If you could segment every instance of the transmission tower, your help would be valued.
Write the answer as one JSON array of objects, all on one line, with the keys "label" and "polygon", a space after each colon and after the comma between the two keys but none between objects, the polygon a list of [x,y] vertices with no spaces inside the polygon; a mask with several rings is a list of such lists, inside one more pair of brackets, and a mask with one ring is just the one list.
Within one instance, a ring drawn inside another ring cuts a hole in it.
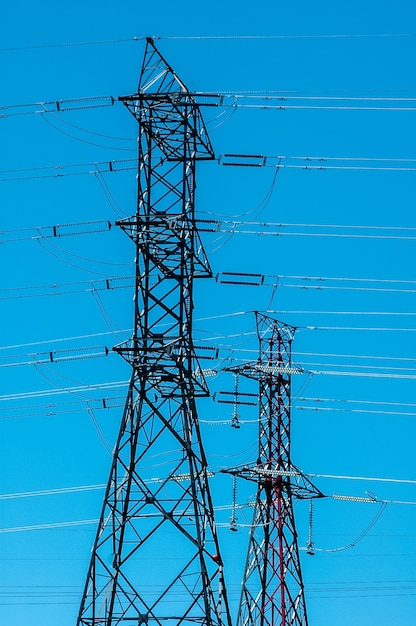
[{"label": "transmission tower", "polygon": [[138,204],[135,216],[117,223],[134,243],[136,256],[134,331],[130,340],[114,348],[132,367],[131,379],[78,618],[78,626],[114,626],[120,624],[230,626],[229,610],[223,580],[223,568],[215,526],[208,480],[207,464],[201,441],[195,402],[195,397],[207,395],[207,389],[199,368],[192,339],[193,279],[212,275],[200,241],[194,218],[195,161],[213,159],[214,154],[205,129],[196,95],[190,92],[157,50],[152,40],[148,38],[137,94],[119,98],[138,121]]},{"label": "transmission tower", "polygon": [[290,412],[291,374],[302,373],[291,363],[291,346],[295,329],[257,312],[257,330],[260,346],[258,361],[230,369],[235,373],[259,381],[259,452],[256,464],[225,471],[257,483],[257,490],[237,621],[237,626],[304,626],[308,625],[292,498],[309,499],[323,496],[290,460],[290,433],[291,421]]}]

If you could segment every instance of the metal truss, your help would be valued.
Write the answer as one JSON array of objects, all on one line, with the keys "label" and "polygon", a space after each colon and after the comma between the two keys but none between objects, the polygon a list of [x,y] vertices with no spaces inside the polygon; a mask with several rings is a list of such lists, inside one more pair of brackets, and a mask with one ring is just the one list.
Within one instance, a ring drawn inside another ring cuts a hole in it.
[{"label": "metal truss", "polygon": [[256,314],[260,352],[258,361],[231,369],[235,373],[258,380],[260,389],[259,442],[259,455],[255,465],[232,469],[226,472],[257,482],[257,490],[237,621],[237,626],[308,626],[307,617],[292,498],[310,499],[324,495],[291,463],[290,450],[290,407],[291,375],[302,372],[291,363],[291,346],[295,329],[262,314]]},{"label": "metal truss", "polygon": [[195,161],[214,159],[196,97],[189,92],[149,39],[147,45],[137,94],[119,98],[138,120],[138,204],[135,216],[117,222],[135,244],[136,270],[134,333],[130,340],[114,348],[132,367],[131,380],[78,619],[78,626],[114,626],[120,624],[167,626],[230,626],[229,610],[223,579],[223,568],[214,521],[206,461],[199,429],[195,398],[207,394],[192,341],[193,278],[212,276],[200,239],[194,219]]}]

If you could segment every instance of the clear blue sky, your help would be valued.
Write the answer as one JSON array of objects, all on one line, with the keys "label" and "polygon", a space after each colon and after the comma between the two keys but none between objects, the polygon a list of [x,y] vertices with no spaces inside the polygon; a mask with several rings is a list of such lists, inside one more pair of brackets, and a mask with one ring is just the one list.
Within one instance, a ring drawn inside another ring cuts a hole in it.
[{"label": "clear blue sky", "polygon": [[[325,495],[377,496],[378,503],[355,503],[328,498],[315,504],[313,531],[315,557],[304,554],[309,531],[307,502],[295,505],[310,626],[413,625],[416,610],[415,537],[416,505],[388,504],[384,511],[381,500],[416,502],[415,479],[416,277],[415,273],[416,91],[414,67],[416,44],[416,7],[410,0],[353,2],[213,2],[194,5],[92,2],[61,5],[47,1],[40,4],[21,2],[4,7],[1,20],[0,157],[1,246],[0,435],[0,623],[5,626],[73,626],[76,618],[107,477],[130,371],[120,357],[104,352],[130,335],[133,316],[132,292],[133,248],[127,236],[105,224],[135,212],[135,169],[108,174],[89,164],[135,158],[137,123],[122,105],[92,107],[95,101],[67,102],[85,97],[126,95],[136,90],[146,35],[160,36],[159,48],[191,90],[224,93],[224,107],[207,110],[205,118],[219,162],[201,164],[197,172],[197,210],[200,217],[219,221],[219,233],[203,237],[214,275],[227,271],[264,274],[265,287],[222,286],[218,281],[200,281],[195,290],[195,342],[219,348],[216,377],[208,379],[214,397],[199,402],[199,416],[211,470],[256,459],[256,408],[241,407],[241,429],[230,429],[231,406],[217,403],[218,391],[233,390],[233,379],[220,368],[255,358],[257,347],[252,310],[272,310],[279,319],[298,327],[293,345],[294,359],[306,372],[293,378],[292,459],[306,473],[351,477],[314,479]],[[238,510],[239,533],[229,532],[231,479],[215,476],[212,487],[234,616],[244,564],[251,507]],[[277,177],[274,158],[261,168],[224,168],[219,157],[229,153],[282,157]],[[42,106],[16,106],[61,100],[73,110],[41,115]],[[253,486],[241,483],[236,491],[239,505],[253,500]],[[49,490],[64,490],[56,494],[26,495]],[[81,164],[82,168],[43,169]],[[48,237],[56,226],[60,239]],[[357,480],[352,477],[398,480]],[[102,289],[109,278],[112,290]]]}]

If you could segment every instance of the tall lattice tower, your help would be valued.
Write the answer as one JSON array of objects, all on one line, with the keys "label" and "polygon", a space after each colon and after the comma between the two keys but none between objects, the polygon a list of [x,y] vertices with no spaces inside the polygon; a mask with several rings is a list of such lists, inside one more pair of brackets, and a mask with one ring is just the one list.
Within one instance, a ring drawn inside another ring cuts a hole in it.
[{"label": "tall lattice tower", "polygon": [[290,405],[291,401],[291,375],[300,371],[293,367],[291,359],[291,346],[295,329],[257,312],[257,330],[260,346],[258,361],[230,369],[236,374],[259,380],[259,450],[256,464],[226,471],[257,483],[257,490],[237,621],[237,626],[304,626],[308,624],[293,507],[293,498],[309,499],[323,496],[291,461],[290,449],[291,439],[290,433],[291,425]]},{"label": "tall lattice tower", "polygon": [[131,380],[78,618],[78,626],[112,626],[124,623],[133,625],[184,626],[230,626],[229,610],[223,582],[222,566],[208,482],[207,465],[199,432],[195,397],[207,395],[206,382],[201,378],[192,338],[193,278],[210,277],[211,271],[200,241],[194,218],[195,161],[212,159],[214,155],[205,129],[196,95],[190,92],[148,39],[137,94],[120,98],[139,123],[138,150],[138,201],[136,215],[117,223],[135,243],[136,275],[134,330],[132,339],[114,348],[132,367]]}]

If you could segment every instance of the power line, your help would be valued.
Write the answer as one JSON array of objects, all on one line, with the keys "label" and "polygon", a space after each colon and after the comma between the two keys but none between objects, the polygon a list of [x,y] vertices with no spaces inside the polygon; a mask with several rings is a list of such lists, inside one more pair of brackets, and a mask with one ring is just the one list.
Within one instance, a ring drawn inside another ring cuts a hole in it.
[{"label": "power line", "polygon": [[[262,286],[278,288],[293,288],[306,290],[308,289],[321,291],[328,290],[335,290],[369,292],[396,293],[416,293],[416,281],[412,280],[394,279],[384,279],[357,277],[340,277],[289,275],[276,275],[251,272],[223,271],[217,273],[215,277],[217,282],[223,284],[249,286]],[[415,289],[407,289],[399,286],[404,285],[415,286]]]},{"label": "power line", "polygon": [[364,327],[342,326],[302,326],[298,327],[299,331],[303,330],[324,331],[354,331],[377,332],[416,332],[416,328],[412,328],[388,327]]},{"label": "power line", "polygon": [[[407,417],[416,417],[416,412],[391,411],[381,410],[360,409],[342,408],[333,407],[313,406],[305,406],[295,405],[293,408],[300,411],[323,412],[339,412],[351,414],[361,414],[381,416],[390,415],[388,416]],[[244,423],[244,421],[240,419],[240,423]]]},{"label": "power line", "polygon": [[[226,166],[249,167],[255,168],[266,167],[270,167],[282,169],[328,170],[383,171],[416,171],[416,167],[409,166],[408,163],[416,163],[416,159],[398,158],[370,157],[333,157],[300,155],[302,156],[288,155],[269,156],[257,154],[240,154],[226,153],[218,156],[218,161],[220,165]],[[302,161],[301,165],[290,161]],[[347,165],[344,163],[355,163],[352,165]],[[370,165],[362,165],[362,163],[370,163]],[[402,164],[401,166],[395,165],[398,163]]]},{"label": "power line", "polygon": [[95,279],[90,281],[86,281],[62,283],[56,283],[48,285],[40,285],[16,287],[12,287],[0,289],[0,301],[39,297],[53,297],[63,295],[71,295],[83,293],[94,293],[100,291],[112,291],[127,288],[132,288],[134,285],[134,276],[120,276],[118,277],[109,277],[105,279]]},{"label": "power line", "polygon": [[[284,101],[297,100],[326,101],[381,102],[416,102],[416,97],[410,96],[394,96],[370,95],[366,96],[362,95],[358,96],[354,95],[339,95],[341,93],[351,94],[351,91],[337,92],[338,95],[329,95],[322,92],[318,94],[313,94],[306,92],[300,92],[296,90],[292,91],[270,91],[262,90],[254,91],[241,91],[235,92],[219,91],[218,94],[221,98],[256,100],[260,99],[268,101],[278,100]],[[205,95],[205,92],[195,92],[199,95]]]},{"label": "power line", "polygon": [[[405,362],[412,363],[416,361],[416,357],[412,357],[377,355],[363,355],[339,353],[311,352],[293,351],[293,357],[301,357],[301,361],[306,365],[311,363],[303,357],[322,357],[338,359],[347,359],[377,361],[388,361],[396,363]],[[30,342],[0,346],[0,352],[6,350],[11,350],[58,343],[70,341],[74,342],[80,340],[108,336],[117,336],[121,333],[125,333],[129,337],[131,333],[131,329],[123,329],[119,331],[104,331],[104,332],[42,340],[34,342]],[[236,354],[246,355],[252,353],[257,354],[257,350],[248,348],[242,348],[232,344],[228,345],[218,343],[211,349],[219,351],[223,350]],[[228,339],[231,335],[223,335],[222,337],[208,338],[201,337],[198,341],[205,343],[214,339]],[[374,367],[371,365],[366,366],[356,366],[359,367]],[[217,358],[221,358],[220,351]],[[414,368],[400,368],[409,370]],[[333,366],[340,364],[334,362]],[[9,355],[2,358],[10,358]],[[240,336],[245,333],[239,333]],[[219,316],[223,318],[227,316]]]},{"label": "power line", "polygon": [[[47,285],[37,285],[17,286],[0,289],[0,301],[40,297],[53,297],[63,295],[71,295],[85,293],[94,293],[98,291],[112,291],[133,287],[134,276],[110,276],[106,278],[74,282],[54,283]],[[285,277],[281,276],[271,277],[277,279],[273,282],[267,282],[267,275],[253,275],[242,280],[230,280],[232,274],[235,278],[242,277],[238,273],[224,272],[217,276],[217,282],[224,284],[270,287],[324,290],[342,290],[366,292],[375,291],[385,293],[416,293],[416,289],[385,288],[379,287],[363,287],[336,285],[291,284],[282,282]],[[415,315],[416,313],[386,312],[370,312],[366,311],[361,314],[370,315]],[[312,314],[340,314],[342,312],[308,311]],[[346,311],[345,315],[358,315],[360,312]],[[322,278],[321,281],[340,280],[338,279]],[[373,281],[383,283],[391,283],[396,281]],[[293,313],[297,311],[282,311],[281,313]],[[349,279],[359,281],[364,279]],[[413,281],[400,281],[411,283]],[[298,313],[306,313],[304,310]],[[307,278],[303,280],[313,280]]]},{"label": "power line", "polygon": [[5,170],[0,170],[0,175],[9,175],[6,177],[0,178],[0,182],[7,182],[19,180],[39,179],[48,178],[59,178],[65,176],[89,175],[93,174],[115,172],[133,170],[137,170],[137,159],[121,159],[109,161],[97,161],[79,164],[71,164],[31,167],[33,168],[25,168]]},{"label": "power line", "polygon": [[[32,405],[32,412],[21,412],[27,410],[27,407],[0,407],[0,420],[8,420],[53,417],[68,414],[72,415],[76,413],[83,413],[88,412],[92,418],[96,411],[106,411],[120,409],[125,405],[124,397],[120,396],[113,396],[99,399],[90,399],[80,400],[67,409],[62,408],[65,404],[58,405],[51,403],[44,405]],[[99,431],[100,438],[103,434]],[[80,406],[82,402],[84,406]],[[71,403],[65,403],[68,405]]]},{"label": "power line", "polygon": [[[304,364],[298,363],[299,373],[317,375],[334,375],[379,378],[416,379],[416,368],[368,365],[347,364],[343,363],[330,363],[308,362]],[[0,364],[0,369],[25,366],[36,366],[47,364],[104,358],[108,356],[114,352],[106,346],[89,346],[80,348],[72,348],[68,350],[54,350],[47,352],[13,355],[4,356],[9,361]],[[228,364],[227,367],[210,368],[208,373],[218,373],[222,371],[227,371],[230,362],[235,362],[239,360],[228,354],[226,358]],[[206,376],[207,372],[203,369],[200,371],[195,369],[194,376]],[[206,357],[212,359],[223,359],[218,348],[216,357]],[[231,349],[231,354],[238,353],[238,349]],[[312,366],[322,368],[328,369],[312,369]],[[24,357],[30,360],[20,360]],[[205,358],[203,354],[198,358]]]},{"label": "power line", "polygon": [[399,312],[395,311],[344,311],[314,310],[283,310],[283,309],[278,312],[281,314],[292,314],[321,315],[354,315],[377,316],[416,316],[416,311],[412,311],[408,312],[402,311]]},{"label": "power line", "polygon": [[387,401],[359,400],[352,399],[330,398],[304,397],[298,396],[294,398],[295,402],[294,407],[296,407],[298,402],[311,402],[320,404],[326,402],[330,403],[334,403],[366,405],[386,406],[401,407],[409,407],[416,408],[416,403],[391,402]]},{"label": "power line", "polygon": [[[58,238],[81,235],[88,235],[110,231],[113,225],[109,220],[96,220],[74,223],[64,224],[60,224],[48,226],[28,227],[20,229],[2,230],[0,233],[0,244],[10,243],[20,241],[24,241],[54,238]],[[18,237],[15,234],[22,233],[29,233],[32,232],[37,234]]]},{"label": "power line", "polygon": [[[359,239],[390,240],[407,240],[412,241],[416,240],[416,236],[400,235],[378,235],[355,233],[342,233],[320,232],[307,232],[297,231],[289,232],[281,230],[276,230],[272,231],[268,230],[246,230],[245,225],[241,224],[239,228],[231,224],[227,227],[223,227],[219,222],[219,227],[214,231],[234,235],[251,235],[264,237],[265,236],[274,236],[283,237],[287,236],[296,237],[311,237],[330,238]],[[268,224],[264,224],[264,226],[268,226]],[[213,230],[208,232],[214,232]]]},{"label": "power line", "polygon": [[[101,490],[105,488],[107,484],[93,484],[86,485],[66,487],[25,492],[20,492],[0,494],[0,500],[19,499],[24,498],[50,496],[51,495],[63,495],[88,491]],[[416,485],[416,480],[412,479],[403,479],[387,477],[372,477],[328,474],[305,472],[302,474],[311,478],[321,478],[335,480],[362,481],[371,482],[378,482],[400,484],[407,484]],[[210,472],[211,477],[218,476],[222,476],[222,473]],[[225,506],[227,509],[233,505],[230,504]],[[239,506],[250,506],[245,503]],[[284,472],[279,473],[284,475]]]},{"label": "power line", "polygon": [[[327,95],[323,94],[313,95],[296,91],[245,91],[241,90],[237,92],[218,92],[214,93],[202,92],[195,92],[195,97],[213,97],[219,99],[215,106],[237,109],[259,109],[263,110],[308,109],[361,110],[414,111],[416,108],[408,105],[416,101],[416,97],[408,96],[385,96]],[[0,119],[18,115],[47,114],[56,117],[56,113],[93,109],[112,106],[118,102],[118,96],[106,95],[96,95],[65,99],[59,99],[26,103],[0,104]],[[136,141],[136,138],[121,138],[94,132],[80,127],[65,120],[59,119],[64,123],[76,129],[91,134],[109,139],[129,141]],[[254,99],[263,100],[268,103],[277,100],[282,103],[278,105],[268,104],[247,104],[241,101]],[[378,103],[378,105],[366,106],[334,104],[326,104],[325,103],[349,102]],[[320,102],[324,104],[305,104],[301,105],[291,104],[295,100],[307,102]],[[232,99],[232,104],[225,103],[226,99]],[[390,106],[394,102],[398,106]],[[383,107],[380,103],[386,103]]]},{"label": "power line", "polygon": [[238,109],[269,110],[277,110],[281,111],[288,110],[323,110],[346,111],[368,111],[407,112],[416,112],[416,106],[383,106],[369,105],[365,106],[340,104],[296,104],[286,103],[277,105],[265,104],[244,104],[238,103],[229,105],[233,108]]},{"label": "power line", "polygon": [[[349,330],[354,331],[381,332],[416,332],[416,328],[384,327],[338,326],[298,325],[296,328],[297,332],[306,331],[345,331]],[[248,311],[238,311],[231,313],[205,317],[194,321],[201,321],[239,317],[246,315],[252,315],[252,311],[246,310]],[[254,335],[253,331],[245,332],[241,332],[235,335],[219,335],[219,334],[212,338],[206,338],[206,341],[220,340],[220,338],[240,337],[246,335]],[[279,314],[281,311],[267,311],[274,314]]]},{"label": "power line", "polygon": [[[77,164],[64,164],[4,170],[0,170],[1,175],[0,182],[6,182],[22,180],[56,178],[67,176],[87,175],[126,171],[137,169],[137,158],[99,161]],[[342,165],[311,164],[316,157],[269,157],[246,155],[236,155],[240,158],[256,158],[255,162],[246,163],[242,162],[225,162],[223,158],[236,156],[227,154],[219,156],[219,164],[227,166],[262,167],[287,168],[308,170],[321,170],[325,169],[367,171],[398,171],[405,172],[416,171],[416,167],[378,166],[366,166],[356,165],[352,166]],[[279,162],[283,158],[311,159],[302,164],[298,165]],[[377,162],[381,161],[398,162],[407,162],[407,159],[380,159],[376,158],[371,160]],[[329,159],[322,158],[322,163]]]},{"label": "power line", "polygon": [[[334,233],[311,233],[311,236],[333,236],[392,239],[416,239],[416,236],[410,236],[401,234],[397,235],[361,234],[367,231],[374,232],[411,233],[416,232],[416,228],[404,226],[350,225],[339,224],[291,223],[228,220],[224,219],[216,220],[207,220],[201,219],[196,222],[202,224],[201,231],[216,232],[225,232],[221,229],[226,226],[226,232],[241,232],[234,229],[238,227],[256,227],[255,233],[263,235],[268,231],[259,231],[257,227],[280,229],[278,234],[301,235],[308,234],[301,231],[297,233],[285,233],[285,229],[289,228],[310,229],[320,228],[336,232]],[[2,230],[0,234],[2,239],[1,243],[5,243],[43,238],[54,238],[110,231],[114,224],[108,219],[84,222],[26,227],[18,229]],[[347,231],[358,231],[359,235],[355,233],[340,234],[336,231]],[[32,233],[36,234],[16,237],[18,233]],[[222,272],[221,274],[232,274],[232,272]],[[411,282],[416,283],[416,281],[399,281],[403,282]],[[243,276],[250,276],[246,272]],[[66,167],[78,167],[76,166],[62,166]],[[252,230],[247,233],[253,234]]]},{"label": "power line", "polygon": [[305,35],[303,34],[259,35],[197,35],[193,36],[185,35],[160,36],[156,35],[139,35],[122,38],[98,40],[76,41],[70,42],[43,44],[29,44],[21,46],[10,46],[0,48],[0,52],[11,52],[36,50],[71,47],[93,46],[100,45],[110,45],[126,43],[132,43],[145,40],[149,38],[160,41],[161,40],[235,40],[247,41],[266,40],[280,40],[303,39],[307,40],[332,39],[357,39],[380,38],[384,39],[397,38],[409,38],[416,37],[414,33],[373,33],[365,34],[355,33],[345,34],[340,33],[336,34]]},{"label": "power line", "polygon": [[[14,419],[41,418],[67,414],[81,413],[93,411],[112,410],[124,407],[123,396],[112,396],[103,398],[81,399],[77,401],[62,403],[52,403],[24,406],[0,406],[0,419],[5,420]],[[298,411],[325,412],[340,412],[352,414],[354,413],[380,416],[385,415],[392,415],[400,417],[416,417],[416,412],[392,410],[342,407],[323,406],[325,399],[294,398],[294,402],[288,407]],[[335,400],[331,402],[350,403],[364,406],[371,405],[391,407],[416,407],[416,405],[405,403],[377,402],[354,400]],[[210,426],[231,426],[232,419],[210,420],[203,419],[199,422]],[[258,424],[258,419],[239,419],[239,424]],[[217,400],[215,393],[212,400],[221,403],[235,404],[235,401]],[[257,404],[257,402],[241,402],[237,401],[237,404]],[[309,402],[316,402],[316,405],[300,404],[298,402]],[[29,408],[32,412],[27,412]]]},{"label": "power line", "polygon": [[72,42],[45,44],[33,44],[22,46],[4,47],[0,48],[0,52],[23,51],[57,48],[74,47],[82,46],[105,45],[123,43],[128,43],[146,39],[146,36],[135,36],[133,37],[116,39],[96,40]]},{"label": "power line", "polygon": [[97,524],[99,520],[95,519],[90,520],[82,520],[70,521],[47,523],[34,525],[20,526],[16,527],[0,528],[0,534],[15,532],[29,531],[36,530],[46,530],[60,528],[64,528],[76,526]]},{"label": "power line", "polygon": [[[120,332],[130,336],[132,331],[131,327],[117,331],[106,331],[81,335],[69,336],[23,343],[0,346],[0,351],[63,342],[112,335],[117,336]],[[355,355],[327,353],[304,352],[298,351],[292,353],[295,355],[303,355],[341,357],[351,358],[388,359],[412,361],[416,359],[408,357],[398,357],[371,355]],[[217,320],[222,319],[232,319],[239,316],[252,315],[250,310],[212,316],[195,318],[196,322]],[[247,332],[242,331],[237,334],[219,334],[212,337],[201,337],[197,341],[206,342],[218,341],[221,339],[228,339],[236,336],[241,337],[245,335],[254,335],[253,331]],[[340,327],[318,326],[301,326],[296,328],[298,332],[306,330],[338,330]],[[236,347],[233,345],[225,345],[223,344],[218,347],[226,349],[232,349],[236,352],[253,352],[257,353],[257,350]],[[399,331],[407,329],[381,328],[376,328],[348,327],[352,330],[397,330]],[[409,329],[412,331],[416,331],[416,329]],[[341,330],[345,328],[341,327]]]},{"label": "power line", "polygon": [[23,498],[65,494],[72,493],[77,493],[86,491],[101,490],[107,486],[104,484],[98,484],[96,485],[92,485],[72,487],[52,489],[46,490],[40,490],[28,492],[21,492],[6,494],[0,494],[0,500],[18,499]]},{"label": "power line", "polygon": [[[105,331],[97,333],[88,333],[90,334],[71,336],[38,341],[34,342],[29,342],[18,344],[13,344],[5,346],[0,346],[0,351],[3,350],[21,348],[62,342],[69,341],[73,341],[81,339],[87,339],[95,337],[99,337],[111,335],[117,335],[117,331]],[[124,329],[119,332],[131,334],[131,329]]]},{"label": "power line", "polygon": [[[62,119],[60,119],[55,114],[50,111],[41,112],[41,118],[54,129],[62,134],[75,140],[96,147],[120,151],[132,152],[136,152],[135,148],[122,147],[120,146],[108,145],[80,137],[73,133],[63,129],[58,124],[53,122],[50,118],[59,119],[60,122],[65,124],[79,131],[101,137],[105,137],[112,140],[131,141],[135,141],[132,139],[111,137],[97,133],[93,133],[93,132],[70,123]],[[48,115],[44,114],[48,113]]]},{"label": "power line", "polygon": [[[16,356],[15,358],[28,357],[31,359],[24,361],[18,360],[0,364],[0,369],[7,368],[31,365],[36,365],[66,362],[100,358],[105,358],[114,352],[105,346],[90,346],[92,347],[75,348],[71,348],[67,350],[53,350],[49,352],[38,353]],[[7,356],[8,360],[13,357]]]},{"label": "power line", "polygon": [[129,380],[121,381],[98,383],[80,385],[69,387],[62,387],[43,390],[24,392],[20,392],[0,395],[0,402],[35,398],[41,398],[50,396],[61,395],[68,393],[78,394],[82,392],[88,392],[113,389],[124,388],[129,384]]},{"label": "power line", "polygon": [[43,101],[32,103],[21,103],[6,105],[8,104],[0,105],[0,119],[12,116],[18,116],[32,114],[38,114],[75,111],[100,108],[113,106],[117,102],[117,98],[107,95],[98,95],[67,99],[62,99]]},{"label": "power line", "polygon": [[[373,355],[360,355],[354,354],[313,352],[293,351],[292,354],[293,357],[326,357],[335,358],[356,359],[361,360],[366,359],[378,361],[407,362],[416,362],[416,358],[413,357]],[[255,354],[258,352],[254,349],[237,347],[231,344],[228,346],[221,343],[220,349],[227,349],[232,350],[236,353],[247,354]]]},{"label": "power line", "polygon": [[363,34],[339,34],[327,34],[307,35],[303,34],[259,35],[206,35],[200,36],[196,35],[192,36],[187,35],[183,36],[155,36],[154,40],[269,40],[292,39],[347,39],[351,38],[358,39],[377,38],[416,37],[415,33],[385,33]]},{"label": "power line", "polygon": [[309,369],[304,372],[306,373],[316,375],[343,376],[350,377],[384,378],[390,380],[393,379],[399,379],[416,380],[416,374],[394,374],[390,372],[387,373],[362,372],[339,370],[319,370]]},{"label": "power line", "polygon": [[[323,228],[331,230],[345,230],[349,229],[353,230],[374,231],[405,231],[414,232],[416,231],[416,227],[402,226],[397,226],[393,225],[389,226],[381,225],[358,225],[336,224],[302,223],[289,223],[277,222],[255,221],[246,220],[242,221],[236,220],[228,220],[220,219],[218,220],[197,220],[197,222],[201,222],[204,224],[212,224],[217,227],[223,224],[228,224],[240,226],[242,225],[251,226],[272,227],[285,229],[289,227],[302,228]],[[416,159],[413,160],[416,164]]]}]

